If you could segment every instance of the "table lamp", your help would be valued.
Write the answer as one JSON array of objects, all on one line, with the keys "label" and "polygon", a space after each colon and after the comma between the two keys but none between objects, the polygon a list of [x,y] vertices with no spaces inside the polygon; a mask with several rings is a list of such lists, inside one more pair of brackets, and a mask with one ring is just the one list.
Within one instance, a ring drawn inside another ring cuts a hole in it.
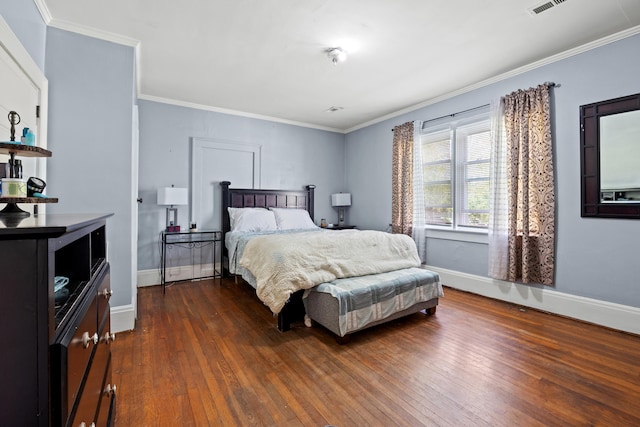
[{"label": "table lamp", "polygon": [[157,201],[158,205],[170,205],[166,209],[166,231],[171,232],[175,232],[180,231],[180,227],[178,224],[178,210],[173,206],[178,205],[188,205],[188,188],[178,188],[171,186],[157,189]]},{"label": "table lamp", "polygon": [[350,206],[351,204],[351,193],[336,193],[331,195],[331,202],[333,207],[338,207],[338,224],[340,227],[344,226],[344,217],[345,207]]}]

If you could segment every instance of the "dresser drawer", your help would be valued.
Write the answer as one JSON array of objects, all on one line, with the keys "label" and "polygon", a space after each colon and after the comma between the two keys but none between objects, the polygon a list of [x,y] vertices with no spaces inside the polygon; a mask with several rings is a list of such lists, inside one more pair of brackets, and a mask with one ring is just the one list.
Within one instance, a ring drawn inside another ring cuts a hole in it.
[{"label": "dresser drawer", "polygon": [[78,400],[78,403],[73,422],[70,426],[79,426],[84,422],[87,427],[91,425],[97,418],[97,412],[103,393],[103,386],[105,381],[110,358],[110,350],[108,345],[104,342],[98,344],[88,372],[84,386]]},{"label": "dresser drawer", "polygon": [[105,380],[102,389],[101,400],[96,418],[96,427],[112,426],[115,416],[115,405],[116,391],[117,389],[115,385],[112,381],[111,366],[111,359],[110,357],[105,377]]},{"label": "dresser drawer", "polygon": [[70,413],[88,366],[90,358],[99,338],[97,327],[97,310],[95,299],[90,299],[83,317],[79,317],[76,324],[72,324],[68,331],[71,336],[69,340],[63,338],[60,348],[62,363],[61,368],[61,383],[66,386],[66,394],[63,389],[62,391],[66,396],[66,412],[63,416],[68,417]]},{"label": "dresser drawer", "polygon": [[[97,291],[105,280],[109,279],[108,263],[88,285],[88,289],[78,307],[77,313],[69,322],[57,341],[52,345],[51,352],[52,365],[57,368],[52,374],[52,408],[54,412],[54,418],[61,425],[66,425],[69,417],[73,416],[75,404],[80,396],[83,383],[88,383],[89,368],[92,364],[91,360],[101,357],[102,352],[97,351],[100,347],[100,332],[98,328],[98,317],[99,305],[97,295]],[[109,346],[103,345],[104,351],[109,352]],[[104,374],[105,363],[103,363],[101,380]],[[95,416],[96,406],[94,406],[93,413],[91,417]],[[98,400],[96,398],[93,405],[97,405]]]},{"label": "dresser drawer", "polygon": [[105,317],[105,313],[109,310],[109,301],[112,294],[110,280],[110,266],[111,265],[107,264],[104,270],[105,274],[97,289],[97,305],[98,307],[97,320],[99,326]]}]

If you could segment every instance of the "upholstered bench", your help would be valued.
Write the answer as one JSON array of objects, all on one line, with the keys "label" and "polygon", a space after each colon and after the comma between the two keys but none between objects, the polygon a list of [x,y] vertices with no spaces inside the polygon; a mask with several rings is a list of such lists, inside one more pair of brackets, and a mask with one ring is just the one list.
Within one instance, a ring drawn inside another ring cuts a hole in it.
[{"label": "upholstered bench", "polygon": [[409,268],[380,274],[340,279],[319,285],[306,291],[303,296],[303,300],[306,312],[305,323],[310,326],[310,321],[314,321],[328,329],[339,337],[410,314],[423,310],[430,314],[435,313],[439,298],[444,296],[438,273],[419,268]]}]

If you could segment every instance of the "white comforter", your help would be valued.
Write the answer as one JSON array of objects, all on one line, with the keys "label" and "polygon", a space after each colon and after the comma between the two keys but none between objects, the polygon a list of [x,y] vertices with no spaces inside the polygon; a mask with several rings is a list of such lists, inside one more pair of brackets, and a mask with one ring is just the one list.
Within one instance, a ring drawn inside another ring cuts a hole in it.
[{"label": "white comforter", "polygon": [[257,295],[274,313],[278,314],[292,293],[301,289],[308,289],[321,283],[329,282],[337,278],[361,276],[420,266],[420,261],[414,241],[409,236],[376,231],[344,230],[321,232],[305,232],[290,234],[256,236],[247,243],[239,265],[248,269],[255,276],[257,283]]}]

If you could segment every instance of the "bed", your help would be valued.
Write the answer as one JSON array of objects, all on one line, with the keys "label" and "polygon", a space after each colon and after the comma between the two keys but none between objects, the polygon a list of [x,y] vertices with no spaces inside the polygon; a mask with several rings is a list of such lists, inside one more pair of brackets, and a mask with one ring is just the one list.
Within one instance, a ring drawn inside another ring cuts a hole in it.
[{"label": "bed", "polygon": [[290,190],[232,189],[228,181],[222,182],[223,274],[239,276],[256,290],[257,297],[278,316],[278,330],[285,331],[289,329],[292,321],[306,317],[305,323],[309,326],[312,320],[320,324],[340,337],[398,317],[424,310],[433,315],[439,297],[443,297],[442,288],[437,273],[422,269],[413,240],[408,236],[368,230],[327,230],[316,226],[313,220],[314,186],[308,186],[302,191]]}]

